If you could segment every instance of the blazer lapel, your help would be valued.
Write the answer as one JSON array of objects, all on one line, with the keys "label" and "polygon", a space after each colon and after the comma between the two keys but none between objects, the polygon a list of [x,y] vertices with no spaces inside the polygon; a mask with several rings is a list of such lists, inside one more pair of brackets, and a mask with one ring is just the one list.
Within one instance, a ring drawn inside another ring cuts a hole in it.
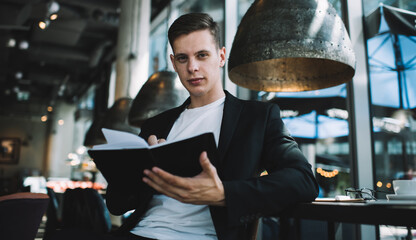
[{"label": "blazer lapel", "polygon": [[222,164],[223,160],[225,156],[235,130],[243,107],[243,105],[241,101],[230,94],[229,92],[225,91],[226,97],[224,105],[223,116],[220,134],[218,147],[219,153],[219,164]]},{"label": "blazer lapel", "polygon": [[[222,121],[220,134],[218,147],[219,153],[219,159],[218,164],[221,165],[225,156],[238,122],[243,106],[242,101],[233,96],[227,91],[225,91],[226,97],[224,104],[223,117]],[[189,97],[182,105],[172,110],[172,111],[167,117],[165,120],[164,118],[165,124],[159,124],[164,127],[158,129],[158,134],[163,138],[167,137],[174,123],[179,116],[190,102]]]},{"label": "blazer lapel", "polygon": [[[182,105],[172,109],[172,112],[166,116],[166,120],[165,118],[166,124],[160,124],[161,128],[159,128],[159,133],[160,137],[166,139],[173,126],[173,125],[179,116],[190,103],[190,98],[188,98]],[[162,127],[163,125],[163,129]]]}]

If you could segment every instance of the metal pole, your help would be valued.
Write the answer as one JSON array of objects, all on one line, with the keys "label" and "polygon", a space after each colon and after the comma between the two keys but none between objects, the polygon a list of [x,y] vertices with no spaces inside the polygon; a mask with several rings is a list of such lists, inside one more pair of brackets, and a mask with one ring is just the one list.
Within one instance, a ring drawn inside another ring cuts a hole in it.
[{"label": "metal pole", "polygon": [[[371,188],[374,186],[373,171],[372,149],[371,128],[371,123],[369,96],[369,85],[365,42],[363,26],[363,12],[361,0],[349,0],[347,5],[348,11],[348,20],[349,32],[351,40],[356,56],[357,63],[356,66],[356,72],[351,84],[348,84],[349,90],[348,106],[351,117],[349,120],[350,128],[351,148],[354,158],[354,162],[352,168],[354,171],[355,183],[356,187],[367,187]],[[376,230],[374,226],[366,225],[360,225],[360,233],[357,237],[362,240],[371,240],[376,239]]]},{"label": "metal pole", "polygon": [[391,34],[391,38],[393,42],[393,47],[395,58],[395,65],[396,69],[395,69],[397,73],[398,85],[399,108],[403,109],[404,108],[403,97],[402,95],[403,91],[403,82],[402,75],[404,68],[402,56],[401,51],[400,42],[397,34]]}]

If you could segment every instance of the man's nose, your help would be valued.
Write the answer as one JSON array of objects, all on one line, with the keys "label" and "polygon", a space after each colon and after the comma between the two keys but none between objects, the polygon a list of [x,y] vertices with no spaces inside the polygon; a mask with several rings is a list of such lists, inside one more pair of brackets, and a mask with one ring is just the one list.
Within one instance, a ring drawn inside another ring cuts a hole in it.
[{"label": "man's nose", "polygon": [[190,72],[194,72],[199,70],[199,66],[198,61],[195,60],[197,59],[193,59],[191,57],[188,61],[188,71]]}]

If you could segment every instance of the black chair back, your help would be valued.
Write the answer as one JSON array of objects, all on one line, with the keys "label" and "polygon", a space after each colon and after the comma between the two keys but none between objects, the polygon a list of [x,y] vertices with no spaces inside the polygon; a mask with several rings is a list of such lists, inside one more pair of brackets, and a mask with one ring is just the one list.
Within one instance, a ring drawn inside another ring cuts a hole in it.
[{"label": "black chair back", "polygon": [[37,233],[44,214],[48,206],[49,198],[47,194],[26,192],[24,193],[18,193],[7,195],[0,197],[0,239],[15,240],[31,240],[35,239]]},{"label": "black chair back", "polygon": [[64,194],[63,201],[62,218],[63,228],[72,228],[88,230],[98,233],[106,233],[110,232],[112,226],[110,216],[102,197],[96,190],[89,188],[84,189],[80,188],[74,189],[67,189]]},{"label": "black chair back", "polygon": [[51,237],[55,232],[58,228],[59,230],[62,224],[58,214],[59,210],[59,202],[57,197],[56,194],[53,189],[49,188],[47,188],[47,192],[50,199],[50,202],[47,209],[46,214],[47,219],[46,221],[44,234],[43,239],[46,240],[51,239]]}]

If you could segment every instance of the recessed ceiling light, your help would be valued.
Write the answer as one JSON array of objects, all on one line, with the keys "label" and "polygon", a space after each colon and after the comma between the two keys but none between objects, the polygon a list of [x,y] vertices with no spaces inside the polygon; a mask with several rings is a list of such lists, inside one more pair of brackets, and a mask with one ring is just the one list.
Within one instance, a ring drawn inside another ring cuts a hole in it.
[{"label": "recessed ceiling light", "polygon": [[30,92],[26,91],[20,91],[18,92],[17,93],[17,99],[20,101],[25,101],[29,100],[30,94]]},{"label": "recessed ceiling light", "polygon": [[57,14],[53,14],[49,17],[50,21],[51,19],[52,21],[57,19],[58,17],[58,15]]},{"label": "recessed ceiling light", "polygon": [[43,20],[45,21],[40,21],[38,24],[39,28],[43,30],[47,28],[49,25],[50,21],[47,19]]},{"label": "recessed ceiling light", "polygon": [[19,42],[19,49],[25,50],[29,48],[29,42],[25,40],[23,40]]},{"label": "recessed ceiling light", "polygon": [[19,71],[15,73],[15,78],[18,79],[22,79],[23,75],[24,74],[20,71]]},{"label": "recessed ceiling light", "polygon": [[52,1],[50,4],[48,9],[49,13],[55,13],[59,11],[60,7],[59,3],[55,2],[56,1]]},{"label": "recessed ceiling light", "polygon": [[8,42],[7,43],[7,47],[10,47],[11,48],[16,46],[16,40],[14,38],[10,38]]}]

